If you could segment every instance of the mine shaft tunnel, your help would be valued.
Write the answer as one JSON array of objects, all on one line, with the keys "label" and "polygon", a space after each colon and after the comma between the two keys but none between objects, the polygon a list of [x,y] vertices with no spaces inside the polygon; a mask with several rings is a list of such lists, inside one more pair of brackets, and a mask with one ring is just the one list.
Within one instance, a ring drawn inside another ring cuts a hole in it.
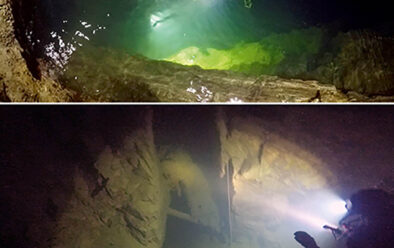
[{"label": "mine shaft tunnel", "polygon": [[341,213],[330,206],[357,189],[376,185],[392,191],[389,177],[391,168],[393,139],[387,134],[392,132],[390,109],[383,107],[322,107],[311,109],[301,106],[292,108],[265,106],[207,108],[201,107],[164,107],[150,108],[130,106],[98,108],[94,106],[76,107],[54,109],[49,107],[32,110],[22,116],[19,109],[11,108],[4,112],[7,117],[1,127],[9,132],[0,132],[2,139],[7,141],[0,151],[4,165],[0,169],[5,177],[0,188],[2,201],[11,203],[0,207],[11,214],[10,218],[1,218],[1,242],[6,241],[5,247],[27,247],[33,243],[39,247],[135,247],[139,248],[184,247],[227,247],[230,240],[234,247],[296,247],[292,238],[294,230],[308,230],[329,247],[331,242],[325,232],[320,232],[322,223],[335,224]]}]

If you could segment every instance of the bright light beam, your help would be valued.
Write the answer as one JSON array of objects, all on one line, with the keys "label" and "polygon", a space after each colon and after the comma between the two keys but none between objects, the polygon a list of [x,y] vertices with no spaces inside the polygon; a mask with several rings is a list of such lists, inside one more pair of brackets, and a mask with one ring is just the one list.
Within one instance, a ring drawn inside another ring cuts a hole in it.
[{"label": "bright light beam", "polygon": [[335,226],[335,225],[326,220],[322,218],[317,217],[304,212],[293,208],[276,205],[269,206],[280,212],[288,216],[303,222],[313,227],[320,228],[323,230],[323,226],[326,225]]},{"label": "bright light beam", "polygon": [[314,216],[308,214],[294,209],[290,209],[290,212],[288,209],[288,214],[289,214],[294,218],[304,222],[305,223],[317,228],[321,228],[325,225],[328,224],[332,226],[336,226],[332,224],[329,224],[329,222],[321,218]]},{"label": "bright light beam", "polygon": [[150,24],[151,22],[152,27],[156,27],[160,26],[161,22],[161,18],[159,16],[152,14],[150,20]]},{"label": "bright light beam", "polygon": [[334,201],[330,204],[329,205],[329,211],[333,214],[338,215],[342,215],[346,213],[347,211],[346,206],[346,202],[342,200],[336,200],[338,201]]},{"label": "bright light beam", "polygon": [[[279,212],[284,215],[285,215],[309,225],[310,226],[318,228],[322,230],[324,225],[328,225],[336,228],[336,225],[324,218],[318,217],[304,211],[295,208],[287,204],[277,202],[275,203],[262,200],[263,204]],[[335,211],[336,216],[340,212],[342,213],[344,207],[346,213],[345,203],[339,200],[335,200],[329,207],[330,211]]]}]

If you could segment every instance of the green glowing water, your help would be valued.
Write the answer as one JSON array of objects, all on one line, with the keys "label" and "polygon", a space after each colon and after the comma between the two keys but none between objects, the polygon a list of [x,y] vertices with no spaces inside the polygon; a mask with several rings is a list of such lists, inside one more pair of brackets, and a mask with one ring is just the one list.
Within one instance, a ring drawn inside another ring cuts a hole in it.
[{"label": "green glowing water", "polygon": [[[283,45],[286,41],[278,40],[278,36],[269,36],[274,26],[278,26],[278,17],[285,27],[291,23],[289,17],[278,12],[275,19],[272,13],[258,13],[252,8],[245,8],[243,1],[233,0],[184,0],[162,1],[132,1],[124,0],[112,1],[98,0],[96,1],[75,1],[62,16],[58,17],[57,36],[66,44],[63,53],[70,54],[86,45],[104,46],[121,50],[130,54],[138,54],[153,59],[170,61],[187,65],[198,65],[206,69],[226,69],[258,73],[265,66],[272,66],[278,64],[286,55],[289,45]],[[59,41],[59,54],[62,54],[62,46]],[[267,19],[262,19],[260,15],[267,15]],[[292,36],[281,38],[300,38]],[[258,69],[249,70],[251,66]]]},{"label": "green glowing water", "polygon": [[[355,32],[343,35],[335,23],[315,26],[304,23],[306,19],[292,7],[303,8],[287,0],[253,1],[252,8],[246,8],[242,0],[90,0],[78,1],[39,0],[45,17],[41,22],[48,23],[49,32],[39,32],[50,37],[34,41],[44,47],[45,55],[51,58],[60,69],[62,81],[68,88],[70,81],[78,92],[89,90],[90,94],[102,95],[119,90],[122,97],[126,88],[137,85],[142,81],[133,75],[135,63],[141,63],[142,70],[138,72],[145,79],[152,79],[152,64],[146,59],[140,59],[135,56],[176,63],[188,66],[198,66],[207,70],[227,70],[244,73],[248,76],[258,76],[265,74],[289,78],[312,79],[324,83],[334,84],[340,89],[355,90],[361,93],[375,94],[379,93],[392,94],[392,73],[388,65],[392,62],[390,52],[378,52],[393,46],[392,41],[368,32]],[[167,77],[175,70],[182,70],[177,65],[156,63],[155,66],[166,68],[163,77]],[[185,84],[180,87],[186,91],[191,81],[181,76],[175,79]],[[147,91],[145,84],[139,92]],[[129,97],[118,98],[127,101]],[[133,94],[133,99],[141,99]],[[167,84],[175,84],[172,80]],[[101,56],[91,56],[96,53]],[[93,67],[102,69],[96,71]],[[367,74],[364,68],[369,68]]]},{"label": "green glowing water", "polygon": [[185,48],[176,54],[166,59],[168,61],[188,65],[197,65],[204,69],[214,69],[238,71],[257,75],[263,73],[269,73],[271,69],[284,60],[286,56],[299,57],[305,54],[317,54],[319,50],[321,42],[321,32],[317,29],[308,29],[310,30],[296,31],[287,34],[271,35],[257,42],[249,43],[239,43],[227,50],[220,50],[209,48],[204,51],[196,47]]},{"label": "green glowing water", "polygon": [[[135,4],[129,10],[112,8],[113,15],[117,16],[115,20],[109,20],[109,24],[111,29],[106,36],[100,38],[100,43],[105,43],[122,48],[131,53],[137,53],[155,59],[162,59],[172,55],[184,48],[192,46],[196,46],[200,48],[228,48],[241,41],[247,41],[256,40],[258,36],[255,28],[257,23],[250,11],[242,6],[242,2],[234,1],[230,1],[227,3],[223,0],[178,0],[176,1],[164,1],[153,4],[149,1]],[[94,13],[104,12],[110,9],[104,3],[102,12],[95,10]]]},{"label": "green glowing water", "polygon": [[[379,93],[389,94],[393,88],[392,84],[391,55],[392,39],[383,37],[371,32],[363,32],[351,30],[348,34],[341,33],[338,23],[323,23],[318,27],[308,24],[298,10],[306,7],[288,0],[254,1],[252,8],[246,8],[242,0],[90,0],[78,1],[39,0],[44,19],[40,23],[48,23],[48,30],[37,32],[44,37],[33,41],[43,47],[46,56],[51,58],[62,71],[75,70],[67,74],[73,76],[66,81],[98,83],[90,77],[82,79],[83,75],[90,74],[80,70],[90,70],[85,65],[104,64],[103,68],[119,68],[107,74],[107,70],[97,72],[102,80],[102,84],[111,84],[115,82],[124,82],[124,76],[134,69],[127,63],[122,64],[115,55],[140,56],[155,60],[163,60],[190,66],[199,66],[204,69],[230,70],[253,75],[269,74],[282,77],[319,80],[320,82],[333,84],[341,89],[353,89],[362,93],[375,94]],[[150,74],[146,59],[141,60],[135,59],[145,64],[144,72]],[[96,51],[99,57],[90,55]],[[115,76],[114,71],[121,73]],[[316,15],[321,12],[312,11]],[[369,68],[367,74],[364,68]],[[129,61],[126,57],[123,61]],[[73,62],[78,64],[69,65]]]}]

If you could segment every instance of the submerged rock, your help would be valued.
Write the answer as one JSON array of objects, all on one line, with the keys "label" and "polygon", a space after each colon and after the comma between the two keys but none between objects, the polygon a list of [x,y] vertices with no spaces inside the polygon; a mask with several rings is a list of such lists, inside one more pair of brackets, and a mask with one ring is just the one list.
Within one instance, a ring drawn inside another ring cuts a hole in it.
[{"label": "submerged rock", "polygon": [[384,37],[378,34],[368,31],[351,31],[351,32],[340,34],[332,41],[332,46],[339,50],[336,55],[331,54],[326,54],[326,56],[335,56],[335,58],[328,59],[324,62],[325,58],[321,59],[322,64],[314,73],[316,77],[323,82],[334,84],[337,88],[349,91],[355,91],[362,94],[369,95],[394,95],[394,39],[389,37]]},{"label": "submerged rock", "polygon": [[65,72],[60,76],[60,80],[69,88],[81,93],[83,98],[101,101],[120,101],[124,102],[137,101],[150,102],[154,101],[161,102],[339,102],[362,101],[389,101],[393,98],[376,97],[372,99],[353,92],[346,94],[338,90],[333,85],[323,84],[316,81],[308,81],[292,79],[285,79],[274,76],[252,76],[228,71],[204,70],[196,66],[185,66],[164,61],[155,61],[142,57],[132,56],[113,49],[92,47],[78,50],[71,59]]}]

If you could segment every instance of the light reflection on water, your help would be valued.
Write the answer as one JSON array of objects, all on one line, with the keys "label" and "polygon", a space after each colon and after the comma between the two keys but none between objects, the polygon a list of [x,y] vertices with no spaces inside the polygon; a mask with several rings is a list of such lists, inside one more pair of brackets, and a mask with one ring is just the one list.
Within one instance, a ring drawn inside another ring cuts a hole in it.
[{"label": "light reflection on water", "polygon": [[230,98],[228,102],[231,103],[241,103],[245,102],[241,99],[237,97],[232,97],[234,98]]},{"label": "light reflection on water", "polygon": [[213,99],[213,92],[209,90],[207,86],[203,86],[201,83],[203,82],[194,82],[194,80],[191,80],[190,82],[190,86],[188,87],[186,91],[191,93],[195,95],[198,102],[211,102]]},{"label": "light reflection on water", "polygon": [[[98,24],[92,24],[87,22],[79,19],[80,27],[74,27],[75,31],[72,30],[66,31],[66,27],[61,27],[61,34],[55,31],[51,31],[50,35],[53,40],[47,44],[44,45],[45,51],[45,55],[52,59],[56,66],[64,69],[70,59],[72,55],[78,48],[83,47],[84,42],[90,41],[92,36],[96,35],[98,32],[106,30],[106,26],[102,26]],[[66,19],[62,21],[62,24],[67,24],[69,21]],[[109,12],[106,17],[110,17]]]}]

